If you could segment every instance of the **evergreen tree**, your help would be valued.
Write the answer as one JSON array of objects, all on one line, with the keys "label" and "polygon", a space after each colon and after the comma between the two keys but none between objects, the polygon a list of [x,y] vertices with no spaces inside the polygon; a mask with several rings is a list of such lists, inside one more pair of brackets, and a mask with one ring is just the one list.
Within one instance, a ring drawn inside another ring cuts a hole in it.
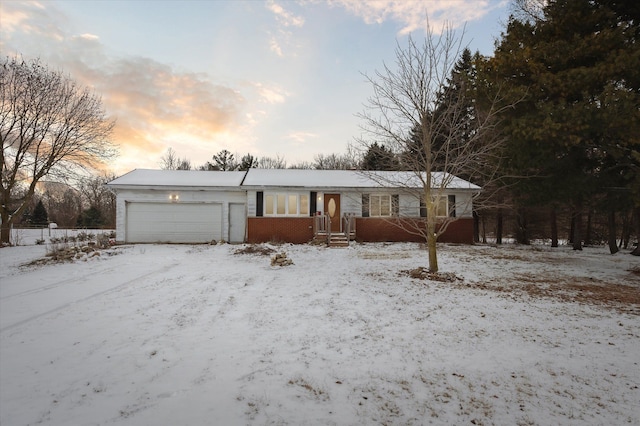
[{"label": "evergreen tree", "polygon": [[237,168],[237,170],[244,171],[257,167],[257,163],[258,163],[257,159],[252,155],[251,154],[247,154],[242,157],[240,162]]},{"label": "evergreen tree", "polygon": [[587,204],[612,184],[625,186],[632,193],[640,195],[640,138],[640,84],[640,48],[637,42],[639,21],[627,18],[609,6],[612,1],[554,0],[545,5],[542,19],[522,22],[512,18],[503,37],[485,71],[496,82],[507,82],[507,90],[503,92],[509,102],[521,101],[505,115],[505,132],[509,137],[509,173],[536,177],[518,183],[517,190],[520,197],[536,204],[568,203],[573,211],[574,228],[573,243],[575,249],[581,249],[582,214]]},{"label": "evergreen tree", "polygon": [[31,224],[38,226],[48,226],[48,214],[46,209],[42,201],[43,200],[39,200],[35,207],[32,215],[31,216]]},{"label": "evergreen tree", "polygon": [[[432,160],[434,170],[443,171],[446,164],[467,151],[475,148],[468,145],[472,141],[476,143],[483,143],[480,139],[474,138],[474,132],[478,127],[480,118],[476,108],[476,83],[477,75],[475,63],[481,60],[479,53],[472,55],[469,49],[465,48],[452,68],[449,76],[437,95],[435,108],[428,113],[433,116],[428,120],[436,125],[430,127]],[[404,165],[410,165],[416,161],[425,162],[425,152],[422,144],[423,138],[421,125],[417,124],[410,129],[409,136],[409,141],[402,156]],[[474,177],[470,167],[467,172],[459,176],[472,181]]]},{"label": "evergreen tree", "polygon": [[235,160],[234,155],[227,150],[223,149],[212,157],[213,161],[212,166],[213,166],[212,170],[229,171],[237,169],[238,165]]},{"label": "evergreen tree", "polygon": [[80,215],[77,220],[76,227],[80,228],[84,228],[95,229],[100,228],[104,223],[104,219],[99,209],[95,206],[91,206],[90,208],[83,211]]},{"label": "evergreen tree", "polygon": [[383,144],[379,144],[376,142],[369,146],[362,160],[361,167],[364,170],[399,170],[399,163],[394,153]]}]

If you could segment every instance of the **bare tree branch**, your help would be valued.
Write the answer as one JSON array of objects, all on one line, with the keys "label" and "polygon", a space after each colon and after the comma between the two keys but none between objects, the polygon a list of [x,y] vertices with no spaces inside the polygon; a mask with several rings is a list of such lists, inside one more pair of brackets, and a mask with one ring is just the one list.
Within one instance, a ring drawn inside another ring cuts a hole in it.
[{"label": "bare tree branch", "polygon": [[[420,44],[409,36],[406,46],[397,45],[395,67],[385,65],[373,76],[365,76],[373,88],[373,94],[368,100],[365,111],[359,115],[366,138],[359,139],[360,145],[367,148],[376,143],[388,147],[393,155],[400,157],[403,168],[409,171],[422,184],[410,186],[405,182],[390,179],[389,176],[401,176],[402,174],[378,174],[366,172],[368,177],[380,178],[382,186],[401,187],[423,203],[427,213],[424,221],[392,219],[393,223],[407,231],[425,237],[429,251],[429,269],[435,273],[438,269],[436,250],[436,241],[458,217],[438,215],[450,191],[464,182],[459,179],[491,187],[498,179],[503,140],[497,129],[497,115],[500,111],[499,97],[495,96],[478,104],[478,87],[463,87],[455,92],[447,92],[448,80],[457,61],[463,52],[463,45],[450,26],[445,26],[438,37],[431,30]],[[472,84],[472,78],[460,84]]]},{"label": "bare tree branch", "polygon": [[[109,137],[116,122],[107,119],[100,97],[87,88],[80,87],[69,77],[59,72],[50,70],[37,60],[27,62],[17,57],[3,59],[0,63],[0,139],[2,143],[2,186],[0,211],[2,220],[1,242],[9,243],[9,229],[15,218],[23,212],[34,193],[37,183],[46,176],[55,176],[62,180],[70,178],[75,171],[95,169],[118,154]],[[14,196],[20,187],[26,188],[25,196],[18,198]]]}]

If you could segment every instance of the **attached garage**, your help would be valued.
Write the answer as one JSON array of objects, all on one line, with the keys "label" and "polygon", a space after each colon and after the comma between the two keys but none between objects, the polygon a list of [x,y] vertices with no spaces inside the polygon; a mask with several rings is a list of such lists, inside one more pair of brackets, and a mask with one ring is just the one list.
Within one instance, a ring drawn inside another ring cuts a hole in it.
[{"label": "attached garage", "polygon": [[126,206],[126,242],[133,243],[171,242],[178,243],[204,243],[223,239],[222,230],[222,203],[162,203],[140,202],[129,202]]},{"label": "attached garage", "polygon": [[123,243],[208,243],[212,241],[244,242],[246,231],[246,191],[241,189],[241,184],[245,176],[245,172],[150,170],[137,169],[118,178],[108,184],[117,193],[116,216],[116,241]]}]

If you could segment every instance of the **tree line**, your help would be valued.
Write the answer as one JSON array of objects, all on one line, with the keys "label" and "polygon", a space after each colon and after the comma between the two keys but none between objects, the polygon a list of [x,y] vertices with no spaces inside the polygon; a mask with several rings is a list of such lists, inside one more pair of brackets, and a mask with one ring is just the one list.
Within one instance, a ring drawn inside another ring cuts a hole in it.
[{"label": "tree line", "polygon": [[116,194],[105,185],[118,176],[111,173],[104,173],[85,177],[73,186],[65,183],[44,181],[39,184],[39,188],[33,196],[16,224],[23,227],[47,227],[50,223],[54,223],[59,227],[63,228],[114,229],[116,216]]}]

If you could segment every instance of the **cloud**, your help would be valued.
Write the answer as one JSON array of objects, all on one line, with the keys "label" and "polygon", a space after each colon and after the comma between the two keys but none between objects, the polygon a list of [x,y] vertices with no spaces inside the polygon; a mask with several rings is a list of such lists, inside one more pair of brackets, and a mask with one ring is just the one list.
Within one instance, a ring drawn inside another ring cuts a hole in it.
[{"label": "cloud", "polygon": [[[19,2],[6,1],[0,3],[0,14],[1,18],[0,33],[0,47],[4,47],[5,41],[10,40],[13,34],[19,33],[35,35],[49,39],[61,41],[64,37],[64,33],[61,28],[66,25],[67,22],[65,17],[55,11],[51,11],[46,8],[45,4],[35,1]],[[55,25],[54,21],[62,23],[62,26]]]},{"label": "cloud", "polygon": [[[196,166],[224,147],[223,143],[238,139],[247,140],[244,119],[247,107],[246,99],[237,89],[213,82],[208,75],[178,71],[168,65],[143,57],[119,57],[107,52],[97,35],[87,34],[74,35],[56,26],[52,19],[56,12],[30,3],[7,2],[14,7],[0,9],[3,15],[2,38],[8,40],[3,46],[3,50],[18,52],[17,46],[24,50],[19,51],[26,59],[39,57],[53,69],[61,69],[82,85],[93,88],[101,97],[107,114],[117,120],[112,139],[118,145],[127,165],[135,167],[157,167],[159,159],[168,146],[173,146],[180,155],[192,157]],[[271,103],[283,102],[285,93],[275,88],[259,87],[261,97]],[[42,20],[49,22],[49,30],[36,30]],[[9,16],[10,26],[5,24],[5,16]],[[150,156],[154,158],[152,163],[148,164]],[[186,151],[178,150],[181,145]]]},{"label": "cloud", "polygon": [[378,0],[374,1],[368,0],[330,0],[331,5],[341,7],[364,20],[368,24],[380,24],[389,20],[399,23],[401,27],[399,34],[404,35],[417,30],[425,30],[430,29],[438,34],[446,23],[455,28],[463,26],[466,22],[480,19],[494,8],[506,5],[506,0]]},{"label": "cloud", "polygon": [[294,15],[294,14],[286,10],[280,5],[272,0],[267,2],[266,6],[270,11],[274,13],[278,22],[286,27],[292,26],[297,27],[302,27],[305,21],[303,17]]},{"label": "cloud", "polygon": [[270,50],[276,54],[277,56],[282,57],[284,56],[283,53],[282,49],[281,44],[276,36],[272,35],[271,35],[269,39],[269,44]]},{"label": "cloud", "polygon": [[309,139],[314,139],[319,137],[319,135],[314,133],[298,131],[294,132],[292,132],[287,135],[287,138],[292,140],[298,143],[302,143],[308,140]]},{"label": "cloud", "polygon": [[278,86],[274,85],[270,86],[266,86],[262,83],[253,83],[262,101],[271,104],[278,104],[286,102],[286,98],[290,96],[290,93]]},{"label": "cloud", "polygon": [[289,48],[292,44],[293,34],[291,30],[292,27],[299,28],[304,27],[305,19],[301,16],[296,15],[285,9],[279,4],[272,0],[266,3],[266,8],[274,14],[278,27],[275,32],[269,32],[269,49],[280,57],[284,57],[283,47]]}]

